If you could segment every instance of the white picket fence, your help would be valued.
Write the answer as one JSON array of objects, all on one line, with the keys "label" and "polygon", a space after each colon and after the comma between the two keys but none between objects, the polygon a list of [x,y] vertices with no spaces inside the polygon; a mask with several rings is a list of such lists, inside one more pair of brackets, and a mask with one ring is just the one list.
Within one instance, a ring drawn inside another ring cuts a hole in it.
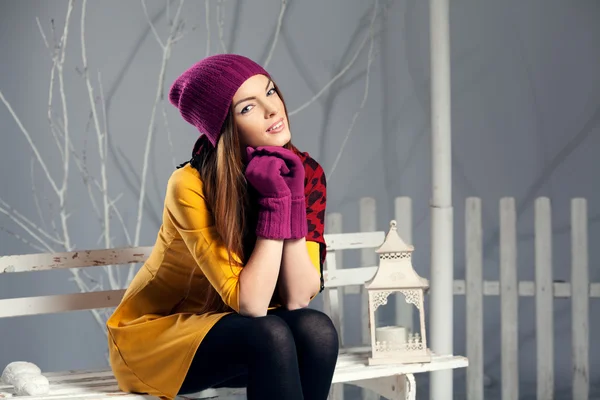
[{"label": "white picket fence", "polygon": [[[580,198],[571,200],[571,283],[555,282],[553,278],[551,205],[549,198],[538,198],[535,202],[534,242],[535,250],[535,281],[517,281],[517,214],[514,198],[504,198],[500,200],[499,258],[500,272],[500,281],[483,280],[483,245],[482,206],[480,198],[467,198],[465,206],[465,280],[454,280],[454,296],[465,296],[466,310],[466,355],[469,360],[466,384],[468,400],[480,400],[484,398],[484,347],[483,330],[484,296],[500,296],[502,400],[513,400],[519,398],[519,349],[518,336],[519,296],[535,298],[535,317],[537,356],[537,399],[554,399],[554,298],[571,298],[572,316],[572,399],[589,399],[589,330],[590,298],[600,298],[600,283],[589,283],[587,201]],[[398,232],[407,243],[414,244],[412,238],[412,207],[410,198],[400,197],[394,200],[395,212],[393,217],[398,223]],[[377,226],[377,210],[375,198],[361,198],[359,204],[359,231],[386,230]],[[413,309],[400,298],[396,301],[395,324],[412,328]],[[366,293],[362,293],[361,310],[361,339],[364,345],[369,343],[369,334]],[[328,213],[326,226],[329,233],[340,233],[344,231],[342,217],[340,213]],[[361,256],[361,266],[374,266],[377,261],[376,253],[366,249]],[[340,294],[340,306],[344,305],[344,294],[361,294],[361,288],[355,287]],[[346,267],[341,254],[336,254],[337,266]],[[379,399],[371,393],[363,391],[363,399]],[[416,252],[430,252],[416,243]],[[343,391],[337,390],[336,399],[343,399]],[[421,273],[428,278],[428,269]],[[342,342],[346,335],[342,331]]]}]

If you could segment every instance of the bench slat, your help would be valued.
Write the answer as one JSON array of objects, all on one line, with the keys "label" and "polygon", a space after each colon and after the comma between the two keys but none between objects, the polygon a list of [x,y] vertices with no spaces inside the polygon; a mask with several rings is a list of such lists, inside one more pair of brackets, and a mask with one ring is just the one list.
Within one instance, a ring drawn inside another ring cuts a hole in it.
[{"label": "bench slat", "polygon": [[[431,363],[423,363],[367,366],[367,360],[370,354],[369,347],[362,347],[342,349],[340,353],[333,378],[333,383],[349,382],[397,375],[466,367],[468,363],[466,358],[458,356],[441,356],[433,355]],[[44,374],[50,381],[50,394],[46,396],[32,397],[22,397],[26,399],[32,399],[45,400],[62,398],[66,399],[73,398],[104,398],[115,397],[131,399],[155,399],[150,396],[127,394],[119,391],[117,384],[110,370],[100,370],[96,371],[75,371],[57,372]],[[223,388],[215,390],[209,390],[199,393],[197,398],[205,398],[215,395],[244,394],[244,389]],[[11,392],[13,387],[5,385],[0,385],[0,392]]]},{"label": "bench slat", "polygon": [[74,268],[97,266],[128,264],[144,262],[148,257],[152,251],[152,247],[130,247],[128,248],[105,249],[95,250],[88,250],[69,252],[0,256],[0,273],[19,272]]},{"label": "bench slat", "polygon": [[[29,297],[0,299],[0,318],[30,315],[47,314],[91,309],[108,308],[116,307],[119,303],[125,291],[126,290],[111,290],[105,291]],[[361,285],[375,274],[377,267],[364,267],[360,268],[343,269],[328,271],[324,271],[325,288],[332,288],[351,285]]]},{"label": "bench slat", "polygon": [[373,266],[371,267],[364,267],[344,269],[326,270],[323,272],[325,285],[326,288],[332,288],[355,285],[363,285],[366,281],[371,279],[375,274],[378,267]]},{"label": "bench slat", "polygon": [[58,313],[62,312],[116,307],[119,303],[125,291],[126,290],[109,290],[107,291],[102,291],[83,293],[29,297],[0,299],[0,318],[30,315]]},{"label": "bench slat", "polygon": [[[151,253],[153,246],[127,247],[110,249],[85,250],[69,252],[47,253],[18,255],[0,256],[0,273],[7,273],[48,270],[114,265],[119,265],[145,262]],[[385,234],[382,230],[378,232],[369,232],[329,234],[324,235],[327,245],[327,251],[350,249],[374,248],[379,246],[383,243]]]},{"label": "bench slat", "polygon": [[383,244],[385,237],[385,232],[381,231],[375,232],[342,233],[326,234],[324,236],[327,246],[327,252],[331,251],[353,249],[376,248]]}]

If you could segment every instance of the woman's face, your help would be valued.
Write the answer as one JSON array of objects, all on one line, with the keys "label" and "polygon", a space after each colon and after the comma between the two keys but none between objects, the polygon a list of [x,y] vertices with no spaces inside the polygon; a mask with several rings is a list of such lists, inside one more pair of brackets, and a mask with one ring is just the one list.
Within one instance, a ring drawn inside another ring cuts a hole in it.
[{"label": "woman's face", "polygon": [[264,75],[256,75],[243,82],[232,99],[234,120],[240,137],[243,153],[244,155],[246,146],[254,147],[265,146],[282,146],[290,142],[291,136],[283,102],[276,90],[272,81]]}]

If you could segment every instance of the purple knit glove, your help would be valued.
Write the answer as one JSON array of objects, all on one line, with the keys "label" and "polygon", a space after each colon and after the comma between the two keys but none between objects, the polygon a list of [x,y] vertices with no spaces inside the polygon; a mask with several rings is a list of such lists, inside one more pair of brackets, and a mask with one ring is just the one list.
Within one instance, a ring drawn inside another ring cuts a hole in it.
[{"label": "purple knit glove", "polygon": [[282,147],[272,146],[262,146],[255,149],[247,148],[248,160],[255,157],[276,158],[284,161],[288,171],[282,171],[282,177],[291,194],[290,227],[290,239],[304,238],[307,234],[308,226],[306,215],[306,210],[304,190],[305,171],[301,160],[295,153]]},{"label": "purple knit glove", "polygon": [[289,173],[289,169],[281,158],[261,155],[254,155],[254,149],[248,149],[248,163],[245,174],[247,181],[257,190],[259,197],[258,201],[259,209],[256,231],[257,236],[269,239],[286,239],[290,238],[290,222],[291,194],[290,190],[284,180],[282,175]]}]

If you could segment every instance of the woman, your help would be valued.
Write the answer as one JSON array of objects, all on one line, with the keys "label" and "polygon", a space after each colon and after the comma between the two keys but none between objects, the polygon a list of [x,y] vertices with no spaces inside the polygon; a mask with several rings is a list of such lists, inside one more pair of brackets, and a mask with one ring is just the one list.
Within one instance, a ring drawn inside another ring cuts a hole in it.
[{"label": "woman", "polygon": [[150,394],[170,399],[179,394],[196,392],[210,387],[246,385],[248,399],[327,399],[338,353],[337,332],[327,315],[305,307],[323,289],[322,268],[324,257],[323,221],[326,197],[324,173],[318,163],[292,146],[286,107],[278,88],[264,69],[249,59],[239,55],[223,54],[205,58],[183,73],[173,84],[169,97],[186,121],[195,126],[201,134],[194,147],[192,159],[174,172],[168,182],[162,223],[152,254],[134,278],[123,299],[107,323],[111,366],[122,390]]}]

